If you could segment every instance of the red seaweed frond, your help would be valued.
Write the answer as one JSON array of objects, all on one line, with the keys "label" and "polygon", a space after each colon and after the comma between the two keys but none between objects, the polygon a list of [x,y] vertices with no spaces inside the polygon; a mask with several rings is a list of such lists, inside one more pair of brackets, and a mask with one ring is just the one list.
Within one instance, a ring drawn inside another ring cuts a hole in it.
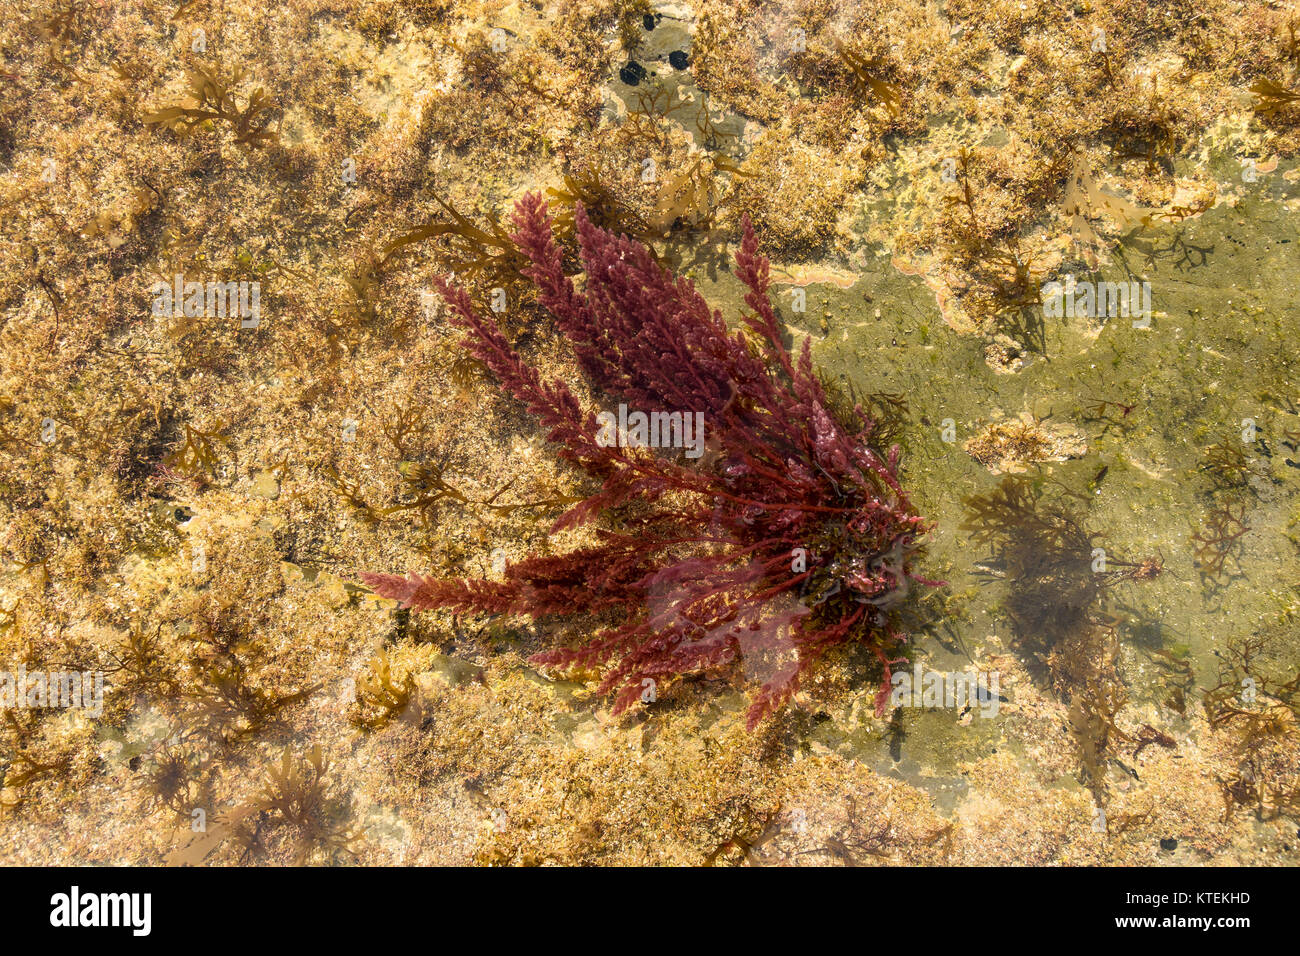
[{"label": "red seaweed frond", "polygon": [[599,544],[558,556],[534,557],[506,566],[503,580],[438,580],[419,576],[361,575],[376,592],[412,608],[565,618],[622,608],[626,623],[598,632],[581,644],[541,652],[533,662],[555,668],[602,668],[600,692],[613,694],[616,714],[642,698],[644,689],[683,674],[739,665],[759,687],[747,720],[752,727],[790,701],[808,668],[830,648],[855,640],[870,645],[884,667],[887,690],[891,652],[904,639],[888,625],[888,609],[905,598],[912,582],[930,583],[912,573],[909,563],[926,528],[899,486],[897,446],[883,451],[869,444],[875,423],[859,408],[853,431],[833,413],[805,343],[796,356],[787,349],[769,294],[769,266],[746,219],[735,272],[747,288],[745,331],[733,331],[688,281],[669,272],[639,242],[599,229],[578,205],[573,218],[585,280],[580,289],[564,270],[565,256],[542,198],[530,193],[514,208],[512,240],[530,263],[524,270],[595,392],[666,422],[705,422],[694,456],[656,454],[621,432],[609,441],[610,418],[585,410],[565,382],[546,382],[515,350],[492,321],[480,317],[463,290],[437,280],[469,350],[539,422],[560,455],[600,483],[598,489],[558,519],[555,528],[620,523],[625,532],[598,531]]}]

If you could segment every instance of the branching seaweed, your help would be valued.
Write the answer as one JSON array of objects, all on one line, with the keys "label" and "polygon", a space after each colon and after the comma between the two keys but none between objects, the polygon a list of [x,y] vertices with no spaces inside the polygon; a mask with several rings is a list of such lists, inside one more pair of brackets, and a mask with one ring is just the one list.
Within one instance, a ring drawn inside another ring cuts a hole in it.
[{"label": "branching seaweed", "polygon": [[425,528],[433,527],[437,505],[444,502],[453,502],[464,505],[472,504],[468,496],[444,479],[445,462],[402,462],[398,467],[402,478],[404,491],[415,496],[413,500],[402,502],[379,511],[380,516],[385,517],[405,511],[413,512]]},{"label": "branching seaweed", "polygon": [[1119,645],[1114,631],[1119,621],[1101,608],[1108,589],[1129,581],[1147,580],[1160,574],[1164,564],[1155,558],[1134,562],[1104,554],[1104,564],[1098,563],[1098,534],[1086,529],[1081,505],[1090,498],[1060,486],[1050,496],[1045,478],[1009,474],[993,491],[966,500],[970,515],[962,527],[980,544],[995,544],[995,563],[1009,585],[1002,606],[1012,622],[1016,644],[1028,657],[1025,663],[1048,679],[1069,710],[1070,727],[1078,747],[1082,781],[1100,797],[1105,789],[1106,765],[1115,742],[1128,740],[1115,721],[1128,698],[1117,671]]},{"label": "branching seaweed", "polygon": [[957,192],[944,197],[944,205],[960,213],[954,224],[961,263],[971,282],[964,291],[974,313],[992,317],[994,326],[1025,346],[1041,353],[1045,352],[1046,345],[1041,313],[1041,291],[1031,256],[1024,254],[1015,236],[998,239],[992,236],[978,213],[971,178],[971,152],[962,147],[957,158]]},{"label": "branching seaweed", "polygon": [[48,45],[47,63],[66,72],[74,78],[84,82],[85,78],[67,63],[67,56],[72,46],[87,30],[87,4],[82,0],[57,0],[42,13],[36,16],[32,22]]},{"label": "branching seaweed", "polygon": [[212,816],[203,832],[194,835],[166,855],[168,866],[201,865],[229,839],[242,850],[241,861],[250,856],[260,857],[268,850],[268,843],[287,842],[294,865],[302,866],[319,854],[356,856],[356,846],[364,836],[364,829],[354,829],[346,822],[351,813],[350,801],[336,795],[328,779],[330,765],[318,744],[300,758],[287,747],[279,763],[270,765],[259,791],[249,799]]},{"label": "branching seaweed", "polygon": [[392,721],[407,714],[413,702],[418,712],[417,688],[413,674],[408,673],[400,682],[394,679],[390,655],[385,650],[379,652],[371,662],[357,685],[356,705],[350,714],[351,721],[357,726],[371,730],[380,729]]},{"label": "branching seaweed", "polygon": [[[546,382],[475,309],[464,290],[438,283],[474,353],[540,421],[562,457],[601,485],[558,520],[556,530],[609,519],[591,546],[560,555],[536,555],[506,566],[503,582],[365,573],[361,578],[379,594],[414,608],[574,618],[621,608],[625,619],[581,645],[554,648],[533,656],[534,662],[565,669],[604,670],[599,693],[613,693],[618,714],[640,700],[645,683],[717,669],[747,656],[772,675],[758,691],[747,720],[751,727],[788,703],[811,664],[832,646],[860,640],[875,654],[885,672],[876,707],[888,698],[890,650],[900,640],[889,613],[921,578],[908,569],[925,523],[913,510],[896,477],[900,449],[879,450],[862,437],[872,428],[864,413],[848,423],[833,418],[806,343],[799,357],[787,352],[770,296],[770,270],[747,220],[736,267],[747,287],[745,323],[753,338],[732,332],[687,281],[658,267],[644,246],[596,228],[578,209],[577,224],[587,283],[580,294],[563,270],[564,254],[541,196],[533,192],[516,206],[514,240],[528,256],[539,299],[573,347],[588,381],[603,392],[660,409],[701,409],[715,429],[698,464],[598,440],[597,421],[563,382]],[[628,533],[655,527],[654,535]]]},{"label": "branching seaweed", "polygon": [[170,473],[200,484],[216,479],[219,475],[219,459],[217,448],[219,444],[229,447],[230,441],[220,434],[225,425],[218,423],[205,432],[187,423],[184,426],[184,439],[180,446],[164,458],[162,464]]},{"label": "branching seaweed", "polygon": [[186,636],[193,647],[188,663],[194,679],[184,690],[186,724],[211,739],[229,745],[279,722],[285,709],[308,698],[320,688],[319,684],[286,694],[267,689],[248,660],[246,637],[238,631],[201,625]]},{"label": "branching seaweed", "polygon": [[161,639],[161,623],[152,631],[138,624],[131,624],[121,651],[108,651],[111,664],[104,672],[117,675],[116,680],[123,689],[135,689],[148,691],[161,698],[172,698],[180,693],[181,685],[163,650]]},{"label": "branching seaweed", "polygon": [[184,742],[182,734],[175,734],[166,738],[153,748],[147,758],[148,762],[144,774],[144,784],[149,805],[169,808],[180,818],[190,822],[193,810],[212,804],[209,772],[213,764],[211,757]]},{"label": "branching seaweed", "polygon": [[600,168],[575,170],[565,174],[563,187],[549,187],[547,193],[556,208],[555,220],[557,237],[566,248],[576,247],[575,210],[580,206],[586,211],[592,222],[609,231],[629,236],[643,243],[648,243],[660,237],[639,213],[622,201],[617,189],[609,185]]},{"label": "branching seaweed", "polygon": [[1226,491],[1239,492],[1250,489],[1252,479],[1267,477],[1267,472],[1247,455],[1244,444],[1234,435],[1225,435],[1206,449],[1197,470],[1208,475],[1213,485],[1213,491],[1218,492]]},{"label": "branching seaweed", "polygon": [[1246,522],[1246,503],[1225,502],[1219,505],[1208,515],[1205,527],[1192,536],[1191,540],[1195,547],[1196,562],[1203,581],[1219,580],[1228,574],[1226,565],[1230,559],[1238,566],[1242,546],[1241,539],[1251,528]]},{"label": "branching seaweed", "polygon": [[1253,108],[1256,113],[1271,118],[1291,109],[1300,101],[1300,92],[1286,87],[1269,78],[1260,78],[1251,85],[1250,90],[1256,97]]},{"label": "branching seaweed", "polygon": [[443,210],[447,219],[432,217],[423,225],[401,234],[363,256],[344,277],[353,299],[353,312],[366,322],[375,318],[375,297],[386,270],[395,259],[417,244],[436,239],[447,239],[446,244],[437,253],[441,267],[461,277],[467,282],[476,282],[485,286],[512,289],[519,287],[527,260],[519,254],[495,215],[489,216],[486,228],[481,228],[436,194],[433,199]]},{"label": "branching seaweed", "polygon": [[1273,634],[1257,634],[1230,640],[1222,652],[1216,651],[1219,661],[1218,683],[1204,692],[1204,704],[1210,726],[1215,729],[1239,723],[1244,724],[1250,737],[1272,735],[1283,731],[1292,724],[1285,716],[1300,717],[1300,668],[1289,667],[1279,654],[1279,646]]},{"label": "branching seaweed", "polygon": [[392,416],[381,421],[380,426],[382,432],[400,461],[420,452],[428,432],[424,410],[415,401],[408,401],[404,406],[394,410]]},{"label": "branching seaweed", "polygon": [[702,865],[709,867],[728,862],[740,865],[758,862],[757,850],[780,834],[783,824],[780,805],[766,812],[756,811],[747,800],[733,799],[723,806],[715,816],[713,826],[724,830],[728,835],[706,855]]},{"label": "branching seaweed", "polygon": [[384,510],[373,506],[367,501],[359,479],[348,479],[341,475],[333,465],[320,467],[320,472],[335,493],[366,523],[377,523],[384,515]]},{"label": "branching seaweed", "polygon": [[902,100],[901,91],[899,87],[880,78],[881,67],[878,62],[867,60],[848,46],[836,42],[836,53],[839,59],[852,73],[855,87],[867,97],[874,97],[891,117],[896,118],[902,114]]},{"label": "branching seaweed", "polygon": [[279,764],[270,766],[260,792],[246,805],[258,814],[256,822],[248,821],[239,837],[246,847],[260,846],[263,840],[262,829],[268,826],[276,830],[287,830],[292,845],[294,865],[304,865],[317,852],[356,854],[355,846],[364,836],[364,830],[351,828],[345,821],[349,811],[348,802],[332,794],[327,778],[331,764],[324,756],[319,745],[315,745],[302,757],[296,757],[290,749],[286,749]]},{"label": "branching seaweed", "polygon": [[1076,149],[1059,210],[1069,221],[1071,235],[1076,243],[1093,248],[1102,247],[1105,243],[1090,223],[1089,219],[1106,217],[1124,232],[1150,224],[1158,210],[1143,207],[1129,200],[1103,189],[1095,182],[1085,150]]},{"label": "branching seaweed", "polygon": [[48,755],[29,745],[34,733],[35,723],[23,721],[13,709],[6,709],[3,714],[7,735],[12,740],[3,759],[3,784],[6,799],[0,803],[0,809],[10,808],[24,798],[23,791],[42,780],[57,779],[65,776],[71,765],[71,756],[66,753]]},{"label": "branching seaweed", "polygon": [[671,147],[670,130],[667,120],[675,113],[689,109],[691,100],[678,97],[674,98],[673,89],[660,84],[656,84],[647,89],[638,90],[636,94],[637,106],[628,110],[625,121],[619,128],[618,135],[629,142],[638,143],[651,150],[663,154],[669,153]]},{"label": "branching seaweed", "polygon": [[227,124],[234,135],[236,143],[251,149],[258,149],[277,139],[278,133],[268,128],[276,105],[261,87],[254,88],[240,107],[235,89],[248,77],[243,67],[236,67],[228,73],[218,64],[207,66],[197,66],[186,70],[188,100],[147,114],[144,123],[164,126],[184,137],[192,135],[206,123]]}]

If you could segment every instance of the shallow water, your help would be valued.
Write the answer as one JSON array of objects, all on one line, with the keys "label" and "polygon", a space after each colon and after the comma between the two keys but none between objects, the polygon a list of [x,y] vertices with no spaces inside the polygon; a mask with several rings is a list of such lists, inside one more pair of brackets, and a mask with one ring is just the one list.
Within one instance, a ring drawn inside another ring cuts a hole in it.
[{"label": "shallow water", "polygon": [[[1266,627],[1291,604],[1300,564],[1292,536],[1300,481],[1300,453],[1286,433],[1300,428],[1293,335],[1300,228],[1279,204],[1300,196],[1300,185],[1281,168],[1247,192],[1236,208],[1220,206],[1181,224],[1159,224],[1130,233],[1094,273],[1080,261],[1078,280],[1151,283],[1152,314],[1149,329],[1127,316],[1042,318],[1043,350],[1023,349],[1023,367],[1009,374],[986,362],[983,338],[957,333],[946,325],[933,292],[918,278],[900,274],[884,253],[873,256],[852,288],[806,285],[806,313],[793,312],[787,288],[779,298],[793,342],[811,336],[815,361],[825,373],[861,394],[884,392],[905,396],[909,409],[903,468],[906,489],[933,526],[920,573],[944,579],[955,598],[944,622],[912,634],[911,658],[939,671],[968,670],[991,655],[1016,651],[1017,633],[1000,607],[1018,584],[991,567],[990,548],[975,546],[961,526],[970,514],[965,500],[994,488],[1000,480],[961,447],[987,424],[1027,414],[1047,425],[1071,424],[1086,437],[1086,453],[1066,461],[1031,464],[1024,471],[1078,496],[1078,515],[1112,562],[1160,558],[1164,571],[1149,579],[1128,581],[1106,593],[1096,609],[1113,617],[1121,648],[1120,673],[1130,704],[1155,710],[1176,687],[1189,697],[1215,684],[1221,647]],[[991,720],[959,724],[957,709],[901,709],[890,726],[867,728],[850,712],[818,726],[810,740],[923,788],[950,812],[966,788],[957,766],[1009,745]],[[1232,550],[1223,574],[1203,576],[1192,539],[1223,495],[1215,492],[1204,461],[1205,448],[1224,438],[1238,443],[1257,475],[1229,498],[1244,502],[1248,530]],[[734,280],[696,277],[707,297],[727,313],[737,302]],[[1300,663],[1300,646],[1287,640],[1283,659]],[[1236,166],[1226,160],[1214,168],[1228,178]],[[1092,565],[1094,553],[1080,553],[1080,568]],[[944,441],[945,419],[955,427]],[[864,707],[875,690],[863,688]]]}]

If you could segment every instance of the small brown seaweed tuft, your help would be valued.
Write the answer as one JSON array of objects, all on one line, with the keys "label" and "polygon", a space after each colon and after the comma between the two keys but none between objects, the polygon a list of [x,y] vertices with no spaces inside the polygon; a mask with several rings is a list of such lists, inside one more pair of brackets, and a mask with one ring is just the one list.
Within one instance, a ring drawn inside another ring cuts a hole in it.
[{"label": "small brown seaweed tuft", "polygon": [[1042,274],[1033,268],[1033,257],[1022,249],[1019,237],[987,221],[978,210],[972,176],[974,153],[963,146],[956,159],[956,191],[944,197],[944,205],[951,211],[957,263],[968,278],[962,293],[971,312],[988,323],[994,331],[1006,334],[1025,347],[1041,353],[1046,349],[1041,307],[1042,299],[1039,283]]},{"label": "small brown seaweed tuft", "polygon": [[1270,78],[1260,78],[1251,85],[1250,90],[1256,97],[1253,107],[1256,113],[1271,118],[1275,117],[1294,108],[1300,101],[1300,91],[1288,88]]},{"label": "small brown seaweed tuft", "polygon": [[842,43],[836,43],[836,54],[840,62],[847,67],[852,75],[855,87],[863,94],[875,100],[886,112],[890,117],[896,118],[902,114],[902,92],[899,86],[881,78],[885,67],[878,60],[866,58],[854,49]]},{"label": "small brown seaweed tuft", "polygon": [[1195,547],[1196,562],[1203,581],[1216,582],[1228,575],[1227,563],[1231,559],[1239,565],[1239,556],[1242,548],[1241,539],[1251,528],[1246,522],[1246,504],[1230,501],[1219,504],[1208,514],[1205,527],[1193,535],[1191,539]]},{"label": "small brown seaweed tuft", "polygon": [[219,423],[204,431],[186,423],[184,427],[184,438],[180,446],[164,458],[159,474],[167,478],[182,478],[201,487],[219,476],[219,464],[218,445],[230,446],[229,440],[222,436],[223,424]]},{"label": "small brown seaweed tuft", "polygon": [[244,807],[257,815],[246,818],[236,837],[248,849],[258,849],[266,844],[266,829],[283,834],[291,843],[294,865],[304,865],[317,853],[356,855],[355,845],[362,839],[365,831],[352,829],[346,821],[350,809],[345,801],[334,794],[328,779],[331,764],[317,743],[301,758],[286,747],[279,764],[269,766],[261,791]]},{"label": "small brown seaweed tuft", "polygon": [[161,108],[144,116],[144,123],[163,126],[184,137],[191,136],[206,123],[228,125],[236,143],[250,149],[260,148],[277,139],[279,134],[268,127],[276,105],[260,86],[247,95],[241,108],[235,90],[248,76],[241,65],[228,71],[217,63],[205,66],[201,65],[186,70],[188,99],[178,104]]},{"label": "small brown seaweed tuft", "polygon": [[393,676],[391,655],[385,650],[381,650],[372,660],[357,686],[356,702],[350,711],[349,718],[353,724],[364,729],[377,730],[398,718],[409,714],[415,718],[418,714],[418,694],[413,673],[408,673],[399,680]]}]

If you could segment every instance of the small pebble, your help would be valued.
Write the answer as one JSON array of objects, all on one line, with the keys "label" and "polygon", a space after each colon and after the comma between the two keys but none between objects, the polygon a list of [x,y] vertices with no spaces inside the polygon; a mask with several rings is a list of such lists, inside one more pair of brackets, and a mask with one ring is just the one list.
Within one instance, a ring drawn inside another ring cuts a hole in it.
[{"label": "small pebble", "polygon": [[273,500],[279,497],[280,489],[279,483],[270,471],[260,471],[255,478],[253,484],[253,492],[261,497]]}]

